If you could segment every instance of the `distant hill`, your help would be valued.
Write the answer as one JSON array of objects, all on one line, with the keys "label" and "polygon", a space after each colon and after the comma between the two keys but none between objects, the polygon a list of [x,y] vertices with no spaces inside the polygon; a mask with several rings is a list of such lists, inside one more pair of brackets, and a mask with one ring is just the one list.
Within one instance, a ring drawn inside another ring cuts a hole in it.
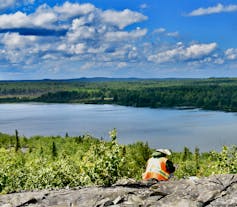
[{"label": "distant hill", "polygon": [[59,82],[105,82],[122,81],[130,81],[145,80],[149,80],[151,79],[134,78],[116,78],[98,77],[94,77],[90,78],[82,77],[83,78],[67,79],[48,79],[30,80],[0,80],[0,82],[52,82],[50,81]]},{"label": "distant hill", "polygon": [[159,81],[165,80],[169,81],[176,80],[198,80],[198,78],[137,78],[133,77],[125,78],[118,78],[100,77],[93,77],[89,78],[85,77],[80,77],[82,78],[66,79],[48,79],[30,80],[0,80],[0,82],[53,82],[51,81],[56,82],[110,82],[127,81],[132,81],[149,80],[161,80]]}]

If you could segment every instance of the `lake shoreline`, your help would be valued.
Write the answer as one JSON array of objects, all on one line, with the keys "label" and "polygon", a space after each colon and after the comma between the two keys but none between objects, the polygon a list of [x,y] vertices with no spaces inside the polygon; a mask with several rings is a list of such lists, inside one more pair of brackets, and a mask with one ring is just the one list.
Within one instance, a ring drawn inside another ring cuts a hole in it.
[{"label": "lake shoreline", "polygon": [[186,110],[195,110],[212,111],[220,112],[233,113],[237,112],[237,110],[223,110],[219,109],[203,108],[192,106],[161,106],[157,107],[145,106],[124,105],[120,104],[105,102],[98,103],[88,102],[89,103],[85,102],[46,102],[31,100],[27,101],[23,100],[24,101],[8,102],[1,102],[2,100],[0,99],[0,105],[3,104],[76,104],[93,105],[109,105],[120,106],[137,108],[141,108],[158,109],[163,109]]}]

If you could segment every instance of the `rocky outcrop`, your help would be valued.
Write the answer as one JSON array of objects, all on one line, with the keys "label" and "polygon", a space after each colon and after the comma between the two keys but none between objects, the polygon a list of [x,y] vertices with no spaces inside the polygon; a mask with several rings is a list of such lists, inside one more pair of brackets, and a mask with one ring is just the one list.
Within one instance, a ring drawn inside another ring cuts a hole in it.
[{"label": "rocky outcrop", "polygon": [[106,206],[123,207],[129,206],[127,207],[147,206],[151,207],[155,206],[164,207],[225,207],[237,207],[237,175],[217,175],[206,178],[200,178],[192,177],[188,179],[184,179],[175,181],[160,182],[155,184],[141,182],[137,182],[130,180],[121,181],[110,187],[85,187],[74,189],[69,189],[48,191],[28,192],[9,194],[0,196],[0,206],[5,207],[19,207],[28,206],[37,207],[41,206],[62,207],[73,207],[77,206],[82,207],[102,207]]}]

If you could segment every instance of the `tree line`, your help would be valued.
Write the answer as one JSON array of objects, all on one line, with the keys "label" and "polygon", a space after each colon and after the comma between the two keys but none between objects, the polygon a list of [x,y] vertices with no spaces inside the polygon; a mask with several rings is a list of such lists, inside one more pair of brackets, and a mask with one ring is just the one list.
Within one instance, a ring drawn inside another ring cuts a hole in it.
[{"label": "tree line", "polygon": [[21,82],[0,82],[0,103],[7,102],[23,102],[32,101],[39,102],[72,103],[116,104],[129,106],[142,107],[150,107],[154,108],[163,107],[192,107],[212,110],[237,111],[237,79],[230,78],[214,79],[188,79],[134,80],[129,81],[127,80],[97,82],[85,81],[59,81]]}]

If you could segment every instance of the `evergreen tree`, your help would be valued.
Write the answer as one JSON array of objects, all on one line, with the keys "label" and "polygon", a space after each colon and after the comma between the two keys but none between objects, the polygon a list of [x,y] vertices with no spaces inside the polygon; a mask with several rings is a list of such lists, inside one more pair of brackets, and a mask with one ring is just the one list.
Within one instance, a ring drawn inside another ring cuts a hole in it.
[{"label": "evergreen tree", "polygon": [[52,145],[52,155],[53,159],[57,157],[57,148],[55,142],[53,142]]},{"label": "evergreen tree", "polygon": [[185,161],[189,159],[187,158],[189,158],[191,153],[188,147],[184,147],[182,159],[182,161]]},{"label": "evergreen tree", "polygon": [[15,130],[15,136],[16,140],[15,149],[16,153],[20,148],[20,143],[18,134],[18,130]]},{"label": "evergreen tree", "polygon": [[195,149],[195,154],[194,152],[195,157],[195,161],[196,169],[198,170],[200,167],[200,160],[199,162],[200,158],[200,154],[199,149],[197,146]]}]

